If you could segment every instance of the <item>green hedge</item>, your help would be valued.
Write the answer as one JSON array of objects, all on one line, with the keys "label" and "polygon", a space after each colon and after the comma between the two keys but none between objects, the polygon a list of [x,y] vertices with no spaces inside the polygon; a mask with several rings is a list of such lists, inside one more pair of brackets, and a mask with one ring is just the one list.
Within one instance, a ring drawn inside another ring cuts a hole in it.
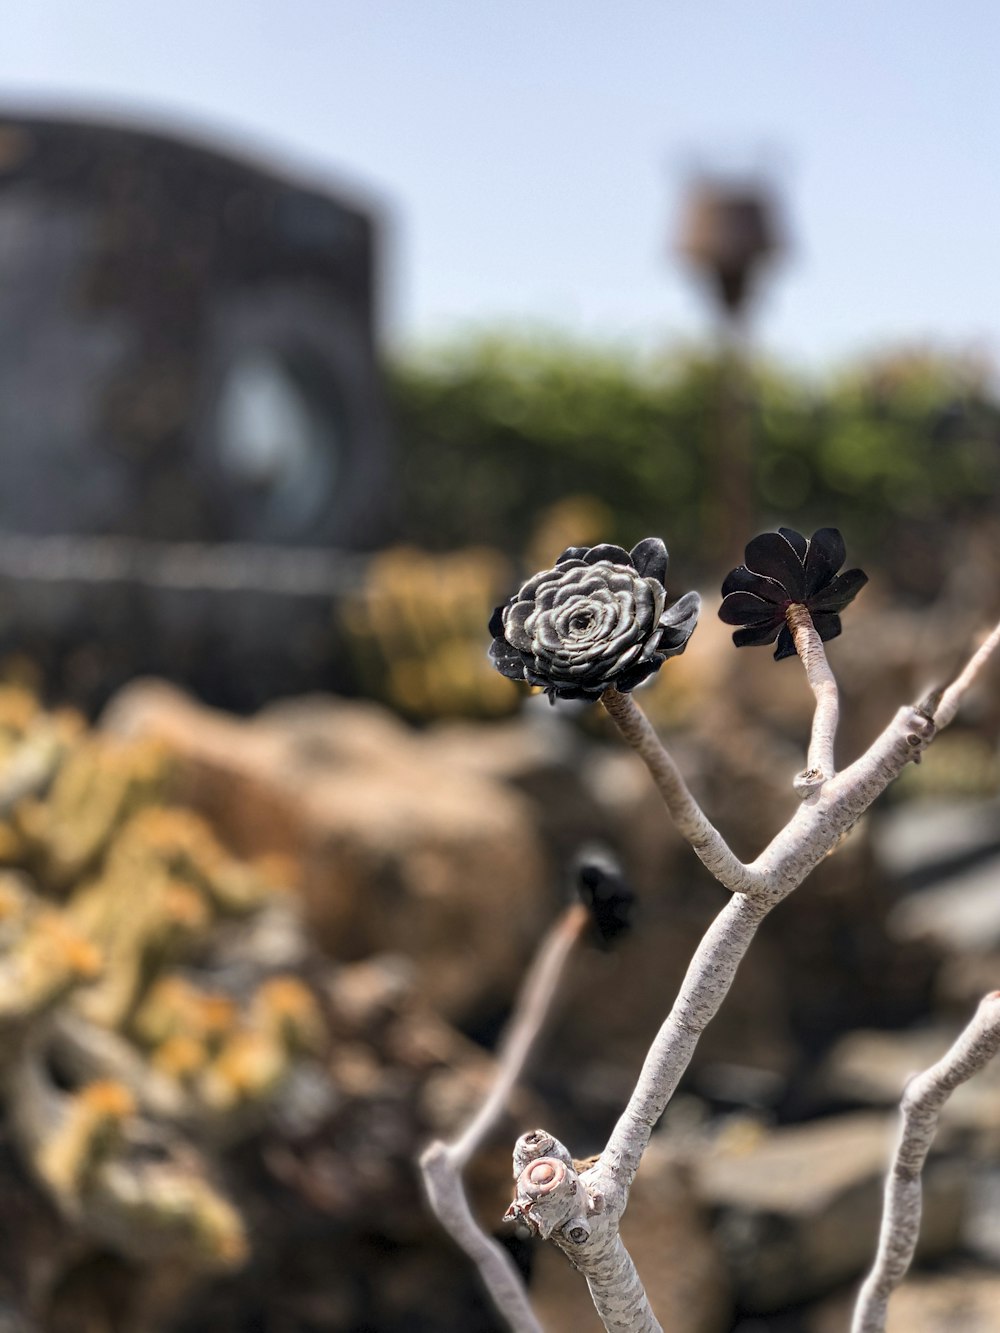
[{"label": "green hedge", "polygon": [[593,494],[608,503],[614,517],[608,537],[629,544],[648,532],[664,533],[673,551],[707,570],[733,562],[745,536],[716,557],[705,545],[706,517],[719,490],[719,435],[726,393],[744,393],[752,442],[754,530],[781,522],[809,531],[823,523],[841,526],[859,554],[886,555],[886,539],[896,544],[901,582],[927,583],[928,551],[956,521],[994,510],[1000,491],[1000,407],[984,370],[963,360],[916,353],[885,358],[820,382],[773,366],[756,366],[736,389],[725,359],[688,351],[657,361],[565,342],[484,337],[398,363],[391,372],[402,489],[400,536],[435,550],[485,542],[515,555],[523,551],[542,511],[568,494]]}]

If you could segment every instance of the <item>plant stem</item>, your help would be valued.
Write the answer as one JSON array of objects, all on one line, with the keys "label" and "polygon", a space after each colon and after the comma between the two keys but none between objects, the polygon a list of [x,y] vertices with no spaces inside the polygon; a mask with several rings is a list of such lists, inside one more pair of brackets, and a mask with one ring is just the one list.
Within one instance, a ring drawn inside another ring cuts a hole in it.
[{"label": "plant stem", "polygon": [[982,1000],[973,1018],[942,1059],[907,1084],[901,1103],[901,1130],[886,1185],[883,1217],[875,1263],[861,1289],[854,1312],[851,1333],[884,1333],[889,1297],[902,1280],[911,1263],[919,1233],[922,1203],[921,1173],[934,1138],[941,1109],[954,1089],[982,1069],[1000,1048],[1000,991],[993,991]]},{"label": "plant stem", "polygon": [[807,773],[801,776],[800,787],[811,791],[835,775],[834,746],[839,718],[839,704],[837,684],[829,665],[823,643],[814,626],[810,613],[804,605],[792,604],[786,612],[787,623],[816,701],[807,758]]},{"label": "plant stem", "polygon": [[754,885],[754,876],[735,855],[701,809],[688,788],[674,760],[631,695],[612,688],[601,695],[601,702],[626,740],[645,763],[678,830],[690,844],[705,866],[722,885],[733,892],[745,892]]}]

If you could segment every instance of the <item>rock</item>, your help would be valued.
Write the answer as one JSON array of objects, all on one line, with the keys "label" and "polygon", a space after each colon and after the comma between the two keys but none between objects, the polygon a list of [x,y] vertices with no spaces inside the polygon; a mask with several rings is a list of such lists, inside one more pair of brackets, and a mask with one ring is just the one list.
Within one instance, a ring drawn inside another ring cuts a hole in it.
[{"label": "rock", "polygon": [[[875,846],[880,862],[893,876],[927,882],[929,875],[941,873],[942,868],[961,864],[1000,844],[997,830],[1000,808],[996,800],[944,800],[939,797],[909,800],[882,812],[875,826]],[[938,754],[936,740],[933,755]]]},{"label": "rock", "polygon": [[936,881],[935,887],[908,894],[893,910],[889,919],[890,931],[901,941],[930,939],[949,954],[979,955],[1000,950],[1000,894],[996,891],[1000,878],[1000,855],[995,854]]},{"label": "rock", "polygon": [[[1000,1308],[1000,1274],[970,1268],[948,1273],[908,1276],[890,1299],[885,1333],[996,1333]],[[806,1333],[841,1333],[849,1327],[854,1294],[831,1299],[806,1324]]]},{"label": "rock", "polygon": [[[749,1312],[769,1312],[814,1297],[867,1270],[873,1256],[881,1212],[883,1181],[893,1140],[895,1117],[867,1112],[830,1118],[800,1126],[750,1132],[727,1145],[726,1140],[694,1167],[699,1198],[718,1212],[718,1235],[726,1252],[740,1307]],[[932,1158],[924,1172],[925,1205],[920,1254],[943,1255],[958,1241],[968,1173],[961,1164]]]},{"label": "rock", "polygon": [[301,699],[270,708],[248,723],[204,708],[162,682],[138,682],[118,696],[105,715],[104,726],[114,732],[159,738],[172,750],[183,795],[203,810],[241,855],[283,854],[294,856],[310,925],[319,945],[339,960],[361,959],[377,952],[400,952],[415,960],[421,990],[441,1012],[469,1026],[509,1003],[538,938],[562,896],[543,855],[531,805],[508,785],[459,765],[429,737],[406,728],[381,707],[322,698]]},{"label": "rock", "polygon": [[[881,1107],[897,1107],[905,1084],[912,1075],[928,1068],[943,1056],[959,1033],[959,1025],[948,1027],[937,1025],[904,1032],[855,1031],[837,1042],[827,1056],[817,1076],[821,1095],[836,1101],[860,1103]],[[1000,1152],[1000,1062],[992,1061],[973,1078],[957,1087],[942,1109],[938,1142],[953,1142],[957,1134],[981,1157],[988,1159]]]}]

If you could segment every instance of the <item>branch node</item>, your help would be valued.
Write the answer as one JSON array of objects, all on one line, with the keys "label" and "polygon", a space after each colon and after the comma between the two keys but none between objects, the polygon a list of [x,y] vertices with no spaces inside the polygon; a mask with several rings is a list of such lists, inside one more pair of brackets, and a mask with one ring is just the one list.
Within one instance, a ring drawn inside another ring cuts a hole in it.
[{"label": "branch node", "polygon": [[539,1128],[520,1136],[516,1142],[513,1153],[513,1168],[515,1180],[519,1178],[524,1170],[532,1163],[542,1158],[552,1158],[557,1159],[567,1165],[572,1165],[572,1156],[562,1143],[546,1131]]},{"label": "branch node", "polygon": [[800,798],[804,800],[819,791],[826,781],[828,776],[820,767],[810,767],[795,775],[793,779],[793,788]]},{"label": "branch node", "polygon": [[929,692],[921,701],[914,705],[915,711],[928,721],[933,723],[938,708],[944,694],[944,687],[937,687]]}]

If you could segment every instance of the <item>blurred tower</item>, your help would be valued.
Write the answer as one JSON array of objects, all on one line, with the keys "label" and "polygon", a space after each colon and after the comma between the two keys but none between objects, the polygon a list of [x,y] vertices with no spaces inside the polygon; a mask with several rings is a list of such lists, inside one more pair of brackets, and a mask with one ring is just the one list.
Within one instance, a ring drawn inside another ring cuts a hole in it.
[{"label": "blurred tower", "polygon": [[707,474],[715,483],[706,494],[703,553],[709,558],[722,546],[731,547],[734,535],[743,542],[754,534],[756,521],[755,488],[752,430],[752,398],[749,361],[749,322],[759,295],[762,273],[783,252],[784,244],[778,219],[779,209],[773,188],[760,178],[732,179],[702,175],[691,183],[683,206],[677,244],[678,251],[707,291],[719,320],[719,384],[717,422],[710,441]]}]

